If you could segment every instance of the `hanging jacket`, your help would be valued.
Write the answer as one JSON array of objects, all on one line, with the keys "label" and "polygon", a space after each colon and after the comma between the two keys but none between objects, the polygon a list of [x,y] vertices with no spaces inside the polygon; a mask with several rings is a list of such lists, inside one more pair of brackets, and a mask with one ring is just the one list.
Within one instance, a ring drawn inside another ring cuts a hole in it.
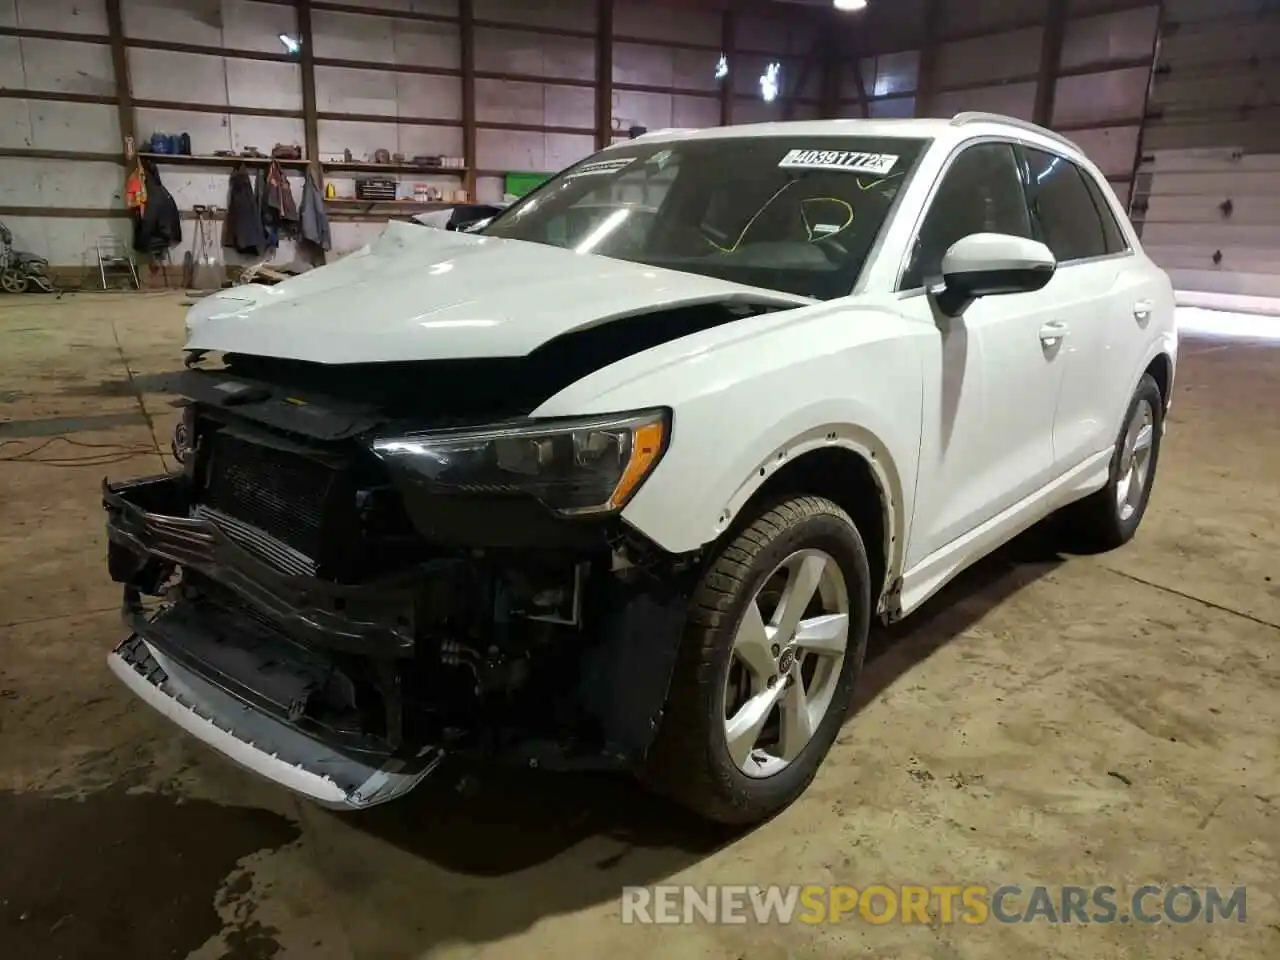
[{"label": "hanging jacket", "polygon": [[289,181],[279,163],[273,160],[267,170],[265,199],[267,212],[277,225],[291,231],[296,227],[299,217]]},{"label": "hanging jacket", "polygon": [[165,253],[169,248],[181,242],[182,238],[181,217],[173,197],[162,184],[154,161],[148,159],[141,161],[145,202],[133,208],[133,246],[136,251],[149,254],[155,257]]},{"label": "hanging jacket", "polygon": [[325,251],[331,250],[331,234],[322,192],[318,183],[316,171],[312,166],[308,166],[302,189],[302,197],[300,207],[300,234],[302,239]]},{"label": "hanging jacket", "polygon": [[265,238],[265,250],[272,251],[278,248],[279,240],[278,224],[269,208],[268,197],[267,175],[265,168],[258,168],[254,178],[254,202],[257,216]]},{"label": "hanging jacket", "polygon": [[269,248],[257,199],[247,168],[242,166],[236,169],[230,176],[226,218],[224,222],[222,245],[243,254],[259,256],[265,253]]}]

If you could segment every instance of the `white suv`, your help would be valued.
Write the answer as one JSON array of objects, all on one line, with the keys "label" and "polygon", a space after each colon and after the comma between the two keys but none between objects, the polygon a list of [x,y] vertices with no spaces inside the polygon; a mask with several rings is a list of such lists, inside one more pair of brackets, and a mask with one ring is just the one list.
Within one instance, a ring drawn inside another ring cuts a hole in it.
[{"label": "white suv", "polygon": [[106,487],[112,576],[124,585],[131,635],[109,659],[137,694],[231,758],[326,805],[360,808],[403,795],[453,753],[548,767],[621,766],[711,819],[745,823],[769,816],[801,794],[829,750],[853,697],[872,616],[894,621],[910,613],[958,572],[1039,519],[1069,507],[1075,531],[1103,549],[1133,536],[1150,496],[1175,371],[1174,301],[1168,277],[1148,259],[1103,175],[1069,140],[1023,121],[969,113],[949,120],[826,121],[659,133],[616,145],[564,171],[472,235],[393,223],[378,241],[336,263],[272,287],[240,288],[200,304],[180,388],[188,400],[174,443],[182,471]]}]

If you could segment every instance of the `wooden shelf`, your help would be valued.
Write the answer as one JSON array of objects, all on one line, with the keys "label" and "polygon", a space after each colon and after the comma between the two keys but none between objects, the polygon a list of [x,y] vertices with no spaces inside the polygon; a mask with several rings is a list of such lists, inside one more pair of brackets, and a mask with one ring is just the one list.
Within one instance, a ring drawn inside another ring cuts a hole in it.
[{"label": "wooden shelf", "polygon": [[[394,173],[428,175],[444,175],[466,177],[467,168],[449,167],[433,167],[404,163],[380,164],[358,161],[321,161],[321,167],[324,171],[362,173]],[[138,157],[158,163],[182,166],[214,166],[233,167],[241,165],[267,165],[273,158],[212,155],[159,154],[139,151]],[[277,159],[282,168],[304,169],[310,162],[304,159]]]},{"label": "wooden shelf", "polygon": [[[162,154],[143,152],[138,152],[139,158],[150,160],[158,164],[166,164],[182,166],[220,166],[265,165],[271,162],[271,157],[245,157],[237,156]],[[294,159],[278,159],[281,166],[301,168],[306,166],[307,161]]]},{"label": "wooden shelf", "polygon": [[380,210],[413,213],[450,208],[457,204],[452,201],[380,200],[348,198],[326,198],[325,203],[342,211],[372,212]]},{"label": "wooden shelf", "polygon": [[414,165],[410,163],[379,164],[355,161],[349,163],[344,161],[328,162],[322,161],[323,170],[338,172],[398,173],[413,174],[465,176],[468,168],[450,167],[430,167]]}]

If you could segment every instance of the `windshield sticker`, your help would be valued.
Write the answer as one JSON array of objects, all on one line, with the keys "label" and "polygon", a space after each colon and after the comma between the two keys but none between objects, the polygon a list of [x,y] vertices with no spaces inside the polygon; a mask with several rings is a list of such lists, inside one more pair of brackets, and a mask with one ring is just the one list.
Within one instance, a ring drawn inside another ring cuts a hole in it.
[{"label": "windshield sticker", "polygon": [[634,162],[634,157],[598,161],[586,164],[572,171],[566,175],[566,180],[584,176],[608,174],[616,173]]},{"label": "windshield sticker", "polygon": [[855,152],[802,149],[792,149],[778,163],[779,168],[832,170],[863,174],[887,175],[893,168],[900,158],[896,155]]}]

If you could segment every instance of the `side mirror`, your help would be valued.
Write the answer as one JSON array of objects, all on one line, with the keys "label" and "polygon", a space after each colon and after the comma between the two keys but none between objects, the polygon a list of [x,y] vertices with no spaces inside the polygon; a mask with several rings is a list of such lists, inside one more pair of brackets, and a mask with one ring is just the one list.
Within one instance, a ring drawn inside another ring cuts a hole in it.
[{"label": "side mirror", "polygon": [[985,296],[1032,292],[1042,289],[1053,277],[1057,264],[1052,252],[1043,243],[1030,239],[995,233],[977,233],[962,238],[949,248],[942,261],[942,276],[928,285],[929,292],[944,314],[952,317],[959,316],[974,300]]}]

